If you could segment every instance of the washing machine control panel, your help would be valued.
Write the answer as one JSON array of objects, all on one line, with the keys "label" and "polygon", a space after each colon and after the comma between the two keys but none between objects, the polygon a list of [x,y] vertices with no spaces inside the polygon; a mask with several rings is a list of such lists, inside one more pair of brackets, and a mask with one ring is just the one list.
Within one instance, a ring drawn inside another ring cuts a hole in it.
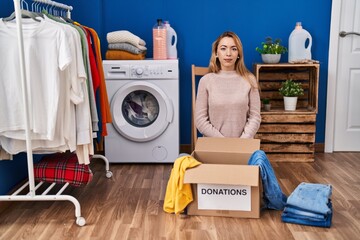
[{"label": "washing machine control panel", "polygon": [[141,78],[144,77],[156,77],[160,76],[164,74],[164,71],[162,66],[151,66],[145,65],[143,66],[131,66],[131,77]]},{"label": "washing machine control panel", "polygon": [[105,76],[106,80],[123,80],[132,79],[137,80],[141,79],[144,80],[169,79],[174,79],[178,80],[179,78],[178,60],[128,60],[130,61],[123,60],[113,61],[109,60],[105,60],[103,63]]},{"label": "washing machine control panel", "polygon": [[177,69],[173,69],[174,67],[165,64],[163,65],[157,64],[155,65],[136,65],[130,66],[130,78],[135,79],[143,78],[148,79],[153,79],[170,78],[174,78],[178,77],[178,71]]}]

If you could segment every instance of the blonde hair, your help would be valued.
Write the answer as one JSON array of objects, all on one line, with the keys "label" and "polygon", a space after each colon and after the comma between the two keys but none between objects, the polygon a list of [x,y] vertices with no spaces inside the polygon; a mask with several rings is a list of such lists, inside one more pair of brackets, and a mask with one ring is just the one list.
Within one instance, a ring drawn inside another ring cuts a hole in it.
[{"label": "blonde hair", "polygon": [[240,39],[235,33],[230,31],[227,31],[223,33],[213,42],[212,47],[212,52],[209,65],[209,72],[218,73],[221,69],[221,65],[219,60],[217,57],[217,50],[220,42],[223,38],[228,37],[232,38],[233,39],[238,50],[238,57],[235,63],[235,70],[239,75],[243,77],[249,82],[252,87],[257,88],[258,88],[258,85],[256,80],[254,76],[246,67],[244,63],[243,50],[242,44]]}]

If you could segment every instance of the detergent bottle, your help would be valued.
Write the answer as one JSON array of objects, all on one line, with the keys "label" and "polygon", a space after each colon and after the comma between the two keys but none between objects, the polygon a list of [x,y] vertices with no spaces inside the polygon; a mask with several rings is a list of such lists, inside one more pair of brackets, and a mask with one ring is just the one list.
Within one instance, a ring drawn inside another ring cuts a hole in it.
[{"label": "detergent bottle", "polygon": [[[291,33],[289,37],[288,62],[294,62],[307,60],[311,60],[311,54],[312,38],[309,32],[302,28],[301,22],[297,22],[295,28]],[[306,47],[306,43],[308,43],[307,45]]]},{"label": "detergent bottle", "polygon": [[177,41],[177,35],[175,31],[170,25],[169,21],[164,21],[164,24],[166,28],[167,32],[167,53],[167,58],[170,59],[177,59],[177,47],[176,49]]},{"label": "detergent bottle", "polygon": [[162,20],[163,19],[157,19],[157,23],[154,25],[153,30],[153,58],[156,60],[162,60],[167,59],[167,33],[166,28],[163,23]]}]

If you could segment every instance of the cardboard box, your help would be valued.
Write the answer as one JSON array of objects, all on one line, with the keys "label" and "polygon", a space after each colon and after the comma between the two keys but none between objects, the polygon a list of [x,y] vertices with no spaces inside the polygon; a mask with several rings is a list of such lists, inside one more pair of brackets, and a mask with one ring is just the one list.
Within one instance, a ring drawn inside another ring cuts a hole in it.
[{"label": "cardboard box", "polygon": [[194,201],[187,206],[187,215],[194,215],[223,216],[230,217],[255,218],[260,218],[260,171],[258,166],[251,166],[247,165],[248,160],[254,151],[260,149],[260,139],[222,138],[205,138],[198,138],[192,157],[203,163],[197,167],[185,170],[184,183],[191,183]]}]

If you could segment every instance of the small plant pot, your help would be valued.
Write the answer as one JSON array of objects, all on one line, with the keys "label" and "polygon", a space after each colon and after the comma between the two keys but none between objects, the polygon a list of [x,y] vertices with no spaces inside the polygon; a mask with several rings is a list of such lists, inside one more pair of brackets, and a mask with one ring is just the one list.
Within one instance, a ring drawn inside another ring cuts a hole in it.
[{"label": "small plant pot", "polygon": [[262,61],[265,63],[279,63],[281,58],[281,54],[263,54],[261,55],[262,57]]},{"label": "small plant pot", "polygon": [[284,97],[284,107],[285,111],[295,111],[296,109],[297,101],[298,97],[285,97],[284,95],[283,99]]},{"label": "small plant pot", "polygon": [[270,111],[271,109],[271,104],[264,104],[263,107],[264,111]]}]

